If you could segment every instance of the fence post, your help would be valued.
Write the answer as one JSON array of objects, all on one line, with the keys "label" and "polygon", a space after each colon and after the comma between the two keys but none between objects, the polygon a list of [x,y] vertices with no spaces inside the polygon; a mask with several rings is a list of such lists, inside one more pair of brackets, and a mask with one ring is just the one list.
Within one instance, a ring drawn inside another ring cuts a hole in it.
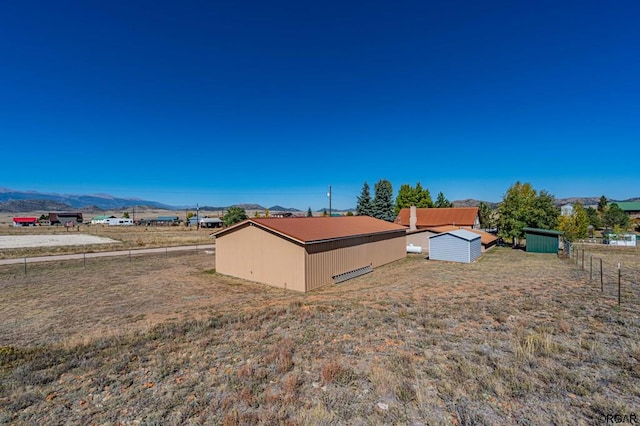
[{"label": "fence post", "polygon": [[618,263],[618,306],[622,305],[621,304],[621,265],[622,264]]},{"label": "fence post", "polygon": [[27,259],[25,256],[24,261],[24,274],[26,277],[27,273]]},{"label": "fence post", "polygon": [[603,286],[603,271],[602,260],[600,257],[600,274],[601,292],[603,292],[604,291]]},{"label": "fence post", "polygon": [[131,250],[129,250],[129,260],[131,264]]},{"label": "fence post", "polygon": [[582,258],[581,269],[584,270],[584,262],[585,252],[583,248],[582,253]]},{"label": "fence post", "polygon": [[85,270],[86,268],[86,253],[83,253],[83,266]]},{"label": "fence post", "polygon": [[593,254],[591,254],[590,257],[590,282],[592,281],[593,267]]}]

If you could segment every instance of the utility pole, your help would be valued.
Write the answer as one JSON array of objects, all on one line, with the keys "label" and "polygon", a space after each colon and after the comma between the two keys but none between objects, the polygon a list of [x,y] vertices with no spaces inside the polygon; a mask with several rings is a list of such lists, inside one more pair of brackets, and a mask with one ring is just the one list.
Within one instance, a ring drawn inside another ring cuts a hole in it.
[{"label": "utility pole", "polygon": [[195,229],[199,230],[200,225],[199,220],[199,206],[197,202],[196,214],[197,224],[197,228]]},{"label": "utility pole", "polygon": [[327,195],[329,199],[329,217],[332,217],[332,188],[330,184],[329,187],[329,191],[327,194]]}]

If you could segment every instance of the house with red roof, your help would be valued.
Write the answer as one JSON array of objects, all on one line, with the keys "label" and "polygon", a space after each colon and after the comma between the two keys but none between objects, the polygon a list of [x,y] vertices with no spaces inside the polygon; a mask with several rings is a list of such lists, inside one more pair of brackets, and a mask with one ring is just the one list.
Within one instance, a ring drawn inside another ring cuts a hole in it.
[{"label": "house with red roof", "polygon": [[13,220],[13,226],[16,227],[32,226],[36,226],[37,222],[37,218],[35,217],[14,217]]}]

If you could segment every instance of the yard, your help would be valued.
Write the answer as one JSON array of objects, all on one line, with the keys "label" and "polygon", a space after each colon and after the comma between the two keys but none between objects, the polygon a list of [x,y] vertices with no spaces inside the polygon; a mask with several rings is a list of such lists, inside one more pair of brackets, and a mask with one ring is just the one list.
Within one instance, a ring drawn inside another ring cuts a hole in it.
[{"label": "yard", "polygon": [[[120,259],[93,259],[85,268],[78,262],[33,265],[26,277],[20,266],[0,266],[0,422],[19,424],[302,424],[606,424],[608,419],[640,418],[640,319],[636,301],[626,300],[619,309],[616,298],[600,289],[573,260],[497,247],[472,264],[427,261],[417,255],[376,269],[373,273],[308,294],[292,293],[215,274],[213,256],[202,253]],[[627,264],[640,267],[638,251],[624,250],[602,256],[623,255]],[[635,298],[638,292],[632,288],[626,297]]]}]

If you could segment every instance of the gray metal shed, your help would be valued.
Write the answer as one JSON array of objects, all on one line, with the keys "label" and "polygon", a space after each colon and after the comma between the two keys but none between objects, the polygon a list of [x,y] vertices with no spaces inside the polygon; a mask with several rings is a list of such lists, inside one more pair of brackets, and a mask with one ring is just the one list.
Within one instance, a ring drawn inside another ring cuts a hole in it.
[{"label": "gray metal shed", "polygon": [[476,260],[481,254],[482,249],[481,236],[472,232],[462,229],[458,229],[432,236],[430,239],[429,260],[439,260],[466,263],[470,263]]}]

